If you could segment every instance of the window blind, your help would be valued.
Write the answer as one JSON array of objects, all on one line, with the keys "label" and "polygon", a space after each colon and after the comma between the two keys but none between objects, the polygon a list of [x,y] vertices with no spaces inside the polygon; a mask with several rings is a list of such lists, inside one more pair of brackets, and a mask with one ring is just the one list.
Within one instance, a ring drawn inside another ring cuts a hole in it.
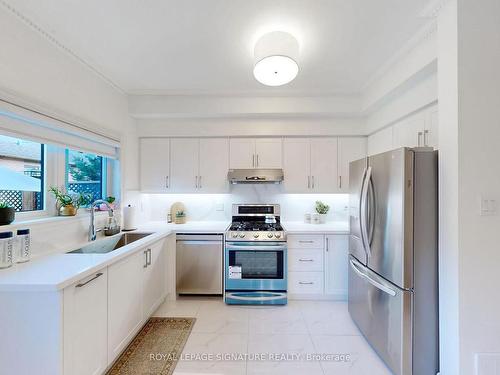
[{"label": "window blind", "polygon": [[79,125],[57,119],[29,109],[14,104],[4,100],[0,99],[0,130],[1,134],[22,138],[45,144],[50,144],[72,149],[91,153],[110,158],[117,158],[119,153],[120,141],[111,137],[103,135]]}]

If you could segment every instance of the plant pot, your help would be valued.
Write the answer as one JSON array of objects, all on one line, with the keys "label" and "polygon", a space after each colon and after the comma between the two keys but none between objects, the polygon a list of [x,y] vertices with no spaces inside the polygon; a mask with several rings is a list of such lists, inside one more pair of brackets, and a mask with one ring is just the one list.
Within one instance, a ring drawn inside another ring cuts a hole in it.
[{"label": "plant pot", "polygon": [[0,208],[0,225],[7,225],[13,222],[15,218],[15,212],[14,208],[8,207],[6,208]]},{"label": "plant pot", "polygon": [[75,216],[77,213],[77,208],[72,205],[68,205],[66,206],[62,206],[59,210],[60,217],[61,216]]},{"label": "plant pot", "polygon": [[328,214],[319,214],[319,220],[321,224],[325,224],[326,223],[327,215]]},{"label": "plant pot", "polygon": [[186,222],[186,216],[176,216],[175,219],[175,224],[185,224]]}]

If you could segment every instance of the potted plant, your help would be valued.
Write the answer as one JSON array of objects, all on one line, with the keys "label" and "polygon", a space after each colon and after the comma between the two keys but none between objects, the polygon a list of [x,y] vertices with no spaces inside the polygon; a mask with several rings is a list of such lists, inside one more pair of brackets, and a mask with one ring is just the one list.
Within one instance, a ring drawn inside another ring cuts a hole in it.
[{"label": "potted plant", "polygon": [[182,210],[178,210],[180,211],[176,211],[175,218],[175,223],[178,224],[184,224],[186,221],[186,215],[184,211]]},{"label": "potted plant", "polygon": [[[112,209],[116,209],[115,208],[114,202],[116,201],[116,198],[112,196],[109,196],[104,199],[108,204],[109,204]],[[99,204],[99,210],[102,211],[107,211],[107,207],[105,204],[101,204],[100,206]]]},{"label": "potted plant", "polygon": [[88,193],[82,194],[68,194],[62,189],[55,187],[50,187],[49,191],[53,194],[56,201],[56,206],[59,211],[59,216],[75,216],[78,210],[81,206],[85,206],[91,203],[92,195]]},{"label": "potted plant", "polygon": [[316,212],[319,214],[320,218],[320,223],[325,223],[327,214],[330,208],[330,206],[320,201],[316,201],[315,206]]},{"label": "potted plant", "polygon": [[4,202],[0,202],[0,225],[7,225],[13,222],[15,218],[15,211],[13,207],[12,207],[8,204]]}]

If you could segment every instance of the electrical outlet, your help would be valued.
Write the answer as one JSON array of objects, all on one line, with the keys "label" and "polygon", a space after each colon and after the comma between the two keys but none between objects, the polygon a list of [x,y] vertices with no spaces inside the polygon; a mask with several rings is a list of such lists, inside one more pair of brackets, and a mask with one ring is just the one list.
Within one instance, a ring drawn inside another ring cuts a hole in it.
[{"label": "electrical outlet", "polygon": [[216,203],[215,208],[216,211],[224,211],[224,203]]},{"label": "electrical outlet", "polygon": [[491,199],[491,197],[485,197],[481,196],[480,205],[480,215],[483,216],[490,216],[497,215],[498,211],[497,210],[497,203],[496,199]]}]

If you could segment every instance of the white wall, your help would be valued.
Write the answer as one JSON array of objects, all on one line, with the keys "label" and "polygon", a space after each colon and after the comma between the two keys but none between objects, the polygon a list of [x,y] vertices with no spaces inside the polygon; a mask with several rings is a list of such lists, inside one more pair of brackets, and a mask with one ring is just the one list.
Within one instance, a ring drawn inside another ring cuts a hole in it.
[{"label": "white wall", "polygon": [[[330,205],[331,209],[327,217],[327,221],[337,221],[346,222],[348,218],[348,194],[282,194],[282,187],[274,185],[237,185],[232,187],[230,194],[141,194],[139,208],[141,220],[165,221],[171,205],[179,201],[185,203],[188,220],[197,221],[203,220],[230,221],[231,217],[231,204],[236,203],[277,203],[281,205],[282,221],[303,221],[304,213],[313,213],[315,201],[320,200]],[[217,211],[221,206],[223,204],[223,211]]]},{"label": "white wall", "polygon": [[[480,216],[479,204],[481,197],[500,201],[500,173],[498,167],[500,140],[500,69],[500,3],[496,0],[481,0],[472,2],[464,0],[451,0],[439,15],[440,97],[440,141],[446,141],[440,151],[441,159],[440,185],[441,193],[440,232],[441,291],[442,375],[464,374],[497,375],[500,358],[500,300],[498,295],[500,256],[497,232],[500,227],[500,215]],[[477,353],[488,353],[489,361],[479,365],[482,371],[475,373],[475,357]]]}]

